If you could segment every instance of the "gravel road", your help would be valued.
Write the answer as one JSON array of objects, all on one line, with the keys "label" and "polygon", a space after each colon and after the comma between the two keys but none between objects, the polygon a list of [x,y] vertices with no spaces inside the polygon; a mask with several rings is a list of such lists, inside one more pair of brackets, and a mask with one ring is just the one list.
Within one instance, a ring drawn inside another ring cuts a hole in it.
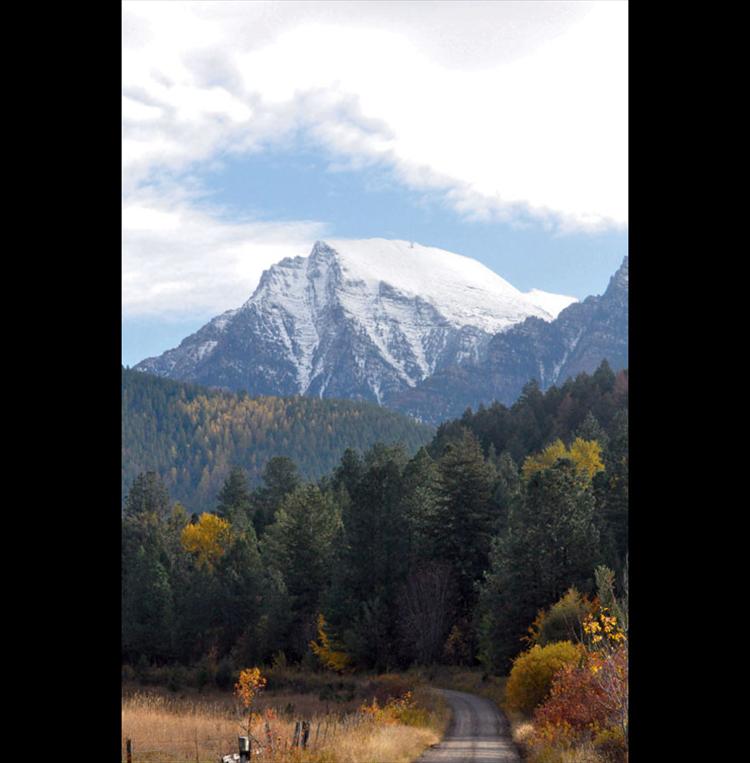
[{"label": "gravel road", "polygon": [[520,758],[512,741],[508,723],[490,700],[471,694],[449,690],[441,690],[453,710],[453,718],[444,740],[438,745],[428,750],[419,758],[418,763],[520,763]]}]

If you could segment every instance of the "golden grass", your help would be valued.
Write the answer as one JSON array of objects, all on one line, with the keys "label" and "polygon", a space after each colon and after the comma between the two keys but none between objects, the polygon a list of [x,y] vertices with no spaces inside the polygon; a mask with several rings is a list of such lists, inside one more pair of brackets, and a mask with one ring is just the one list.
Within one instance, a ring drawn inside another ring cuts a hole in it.
[{"label": "golden grass", "polygon": [[[378,722],[354,712],[347,712],[325,713],[326,703],[310,695],[268,692],[260,697],[255,710],[274,709],[276,716],[270,722],[274,747],[269,749],[263,718],[256,717],[251,728],[252,735],[262,743],[261,754],[252,756],[261,763],[408,763],[417,759],[425,748],[440,741],[449,722],[450,712],[442,697],[425,687],[419,687],[413,693],[419,710],[414,715],[414,725]],[[197,696],[170,697],[158,691],[129,692],[123,699],[122,710],[123,751],[127,737],[133,741],[133,763],[217,763],[220,755],[238,752],[237,736],[246,734],[247,720],[239,717],[231,695],[204,698]],[[296,719],[310,720],[311,724],[308,750],[291,749]],[[294,709],[293,714],[283,712],[291,705]]]}]

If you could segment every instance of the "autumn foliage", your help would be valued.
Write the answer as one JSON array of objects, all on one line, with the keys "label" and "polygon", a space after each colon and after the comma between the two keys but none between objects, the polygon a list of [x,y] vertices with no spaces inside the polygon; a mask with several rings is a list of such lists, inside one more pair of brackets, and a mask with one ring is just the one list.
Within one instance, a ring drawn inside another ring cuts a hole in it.
[{"label": "autumn foliage", "polygon": [[262,675],[258,667],[244,669],[240,673],[239,678],[234,688],[235,694],[245,709],[249,709],[258,693],[266,686],[267,680]]},{"label": "autumn foliage", "polygon": [[628,720],[628,654],[627,637],[617,620],[605,607],[596,612],[588,615],[583,624],[586,647],[581,663],[566,665],[553,676],[548,698],[535,710],[535,745],[559,748],[584,743],[593,744],[603,759],[617,761],[626,760]]},{"label": "autumn foliage", "polygon": [[194,555],[199,566],[212,568],[226,550],[231,540],[231,526],[229,522],[212,513],[203,513],[196,524],[189,524],[183,529],[181,537],[182,546],[185,551]]},{"label": "autumn foliage", "polygon": [[549,693],[555,674],[564,667],[578,664],[582,657],[582,647],[569,641],[564,641],[547,645],[543,647],[536,645],[516,658],[507,683],[505,703],[509,710],[525,713],[530,713],[545,700]]},{"label": "autumn foliage", "polygon": [[562,458],[573,462],[578,473],[587,480],[591,481],[596,473],[605,469],[601,457],[601,447],[596,440],[587,440],[577,437],[568,449],[559,438],[539,453],[528,457],[523,463],[522,474],[527,479],[534,473],[549,468]]},{"label": "autumn foliage", "polygon": [[318,642],[314,641],[310,642],[310,648],[317,657],[323,666],[331,670],[341,673],[348,669],[351,662],[350,658],[341,648],[334,644],[332,639],[327,632],[327,624],[323,614],[319,614],[317,621],[318,638]]}]

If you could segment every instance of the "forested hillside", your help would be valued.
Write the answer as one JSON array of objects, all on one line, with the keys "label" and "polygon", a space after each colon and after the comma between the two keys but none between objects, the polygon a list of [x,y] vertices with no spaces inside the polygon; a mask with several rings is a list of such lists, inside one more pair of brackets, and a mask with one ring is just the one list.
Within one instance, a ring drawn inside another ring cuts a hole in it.
[{"label": "forested hillside", "polygon": [[333,468],[347,448],[365,450],[377,442],[401,443],[410,454],[431,440],[434,429],[371,403],[299,397],[257,397],[214,390],[159,378],[132,370],[122,369],[122,485],[124,494],[139,472],[154,471],[159,474],[171,496],[196,513],[211,508],[232,466],[240,466],[246,473],[251,485],[258,484],[268,462],[276,455],[292,458],[303,479],[316,479]]},{"label": "forested hillside", "polygon": [[[210,654],[239,665],[266,662],[282,651],[285,659],[384,670],[416,664],[481,662],[489,672],[505,674],[533,624],[545,623],[540,614],[565,597],[595,596],[604,564],[624,601],[627,593],[628,439],[626,370],[616,375],[605,365],[543,394],[531,383],[513,407],[492,406],[442,426],[430,446],[412,455],[402,448],[376,444],[363,453],[347,448],[334,468],[319,480],[303,482],[289,459],[272,459],[260,487],[251,490],[242,467],[232,470],[206,514],[191,518],[156,473],[141,473],[129,488],[123,516],[123,649],[127,661],[195,663]],[[140,411],[139,427],[154,418],[152,439],[162,444],[160,467],[169,474],[171,440],[159,439],[162,428],[174,433],[174,464],[187,452],[192,437],[200,457],[229,451],[244,422],[255,441],[292,443],[311,470],[320,442],[341,442],[345,430],[369,420],[357,405],[303,400],[260,400],[212,393],[131,374],[123,374],[128,409]],[[303,415],[311,411],[315,427]]]}]

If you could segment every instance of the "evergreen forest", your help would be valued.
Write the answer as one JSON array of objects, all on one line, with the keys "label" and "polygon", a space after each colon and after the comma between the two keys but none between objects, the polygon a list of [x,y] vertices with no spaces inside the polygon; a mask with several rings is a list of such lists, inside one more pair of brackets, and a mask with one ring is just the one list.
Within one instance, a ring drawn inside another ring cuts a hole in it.
[{"label": "evergreen forest", "polygon": [[[614,573],[618,596],[627,595],[628,503],[628,372],[613,373],[605,360],[593,374],[582,374],[544,392],[532,380],[512,407],[494,403],[430,430],[384,410],[354,402],[243,397],[123,371],[123,396],[122,647],[127,663],[196,665],[208,655],[238,665],[268,664],[273,660],[385,671],[430,664],[482,665],[488,673],[504,675],[525,645],[529,627],[540,611],[557,603],[572,587],[583,596],[596,594],[595,570],[603,565]],[[195,493],[196,504],[187,506],[184,497]]]},{"label": "evergreen forest", "polygon": [[172,496],[192,512],[211,511],[216,496],[234,465],[241,465],[250,485],[257,486],[269,461],[277,455],[293,459],[303,479],[318,479],[335,466],[348,447],[364,451],[378,442],[401,443],[410,455],[433,438],[434,428],[371,403],[348,400],[335,400],[304,397],[256,397],[172,381],[129,369],[122,369],[122,484],[123,496],[139,472],[153,471],[158,474]]}]

